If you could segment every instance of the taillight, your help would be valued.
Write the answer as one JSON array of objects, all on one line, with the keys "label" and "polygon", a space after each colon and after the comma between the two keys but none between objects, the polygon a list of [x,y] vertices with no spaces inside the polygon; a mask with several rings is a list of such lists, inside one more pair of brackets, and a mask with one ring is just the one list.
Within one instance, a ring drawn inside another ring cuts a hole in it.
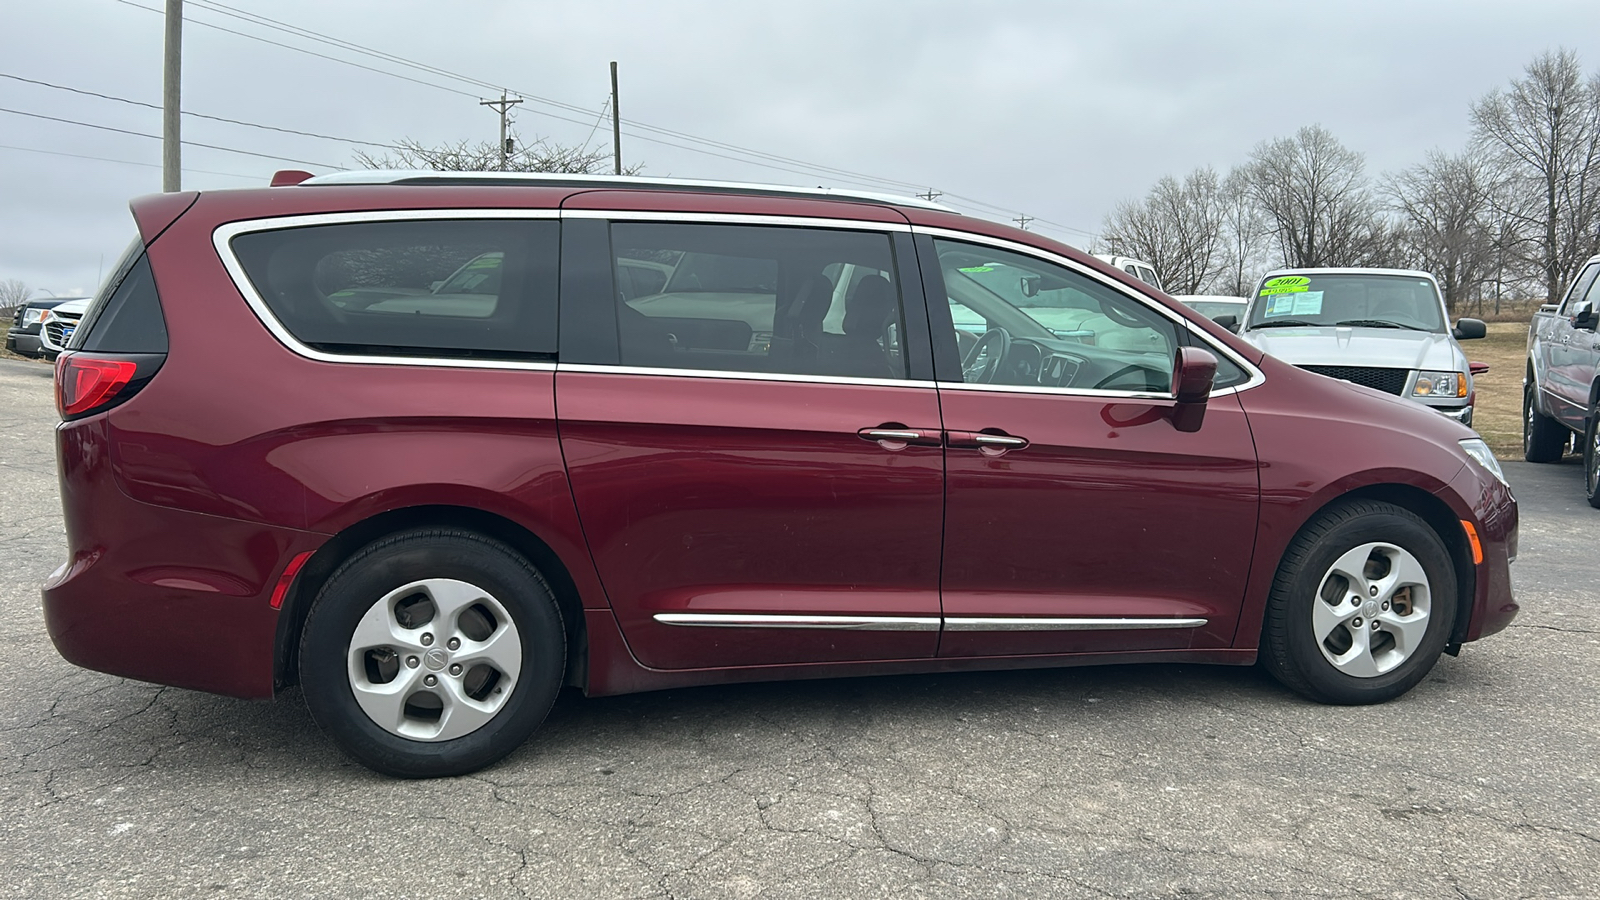
[{"label": "taillight", "polygon": [[140,363],[139,359],[98,357],[69,352],[60,354],[57,360],[55,374],[55,393],[58,412],[65,419],[74,418],[94,412],[123,398],[129,387],[139,376]]}]

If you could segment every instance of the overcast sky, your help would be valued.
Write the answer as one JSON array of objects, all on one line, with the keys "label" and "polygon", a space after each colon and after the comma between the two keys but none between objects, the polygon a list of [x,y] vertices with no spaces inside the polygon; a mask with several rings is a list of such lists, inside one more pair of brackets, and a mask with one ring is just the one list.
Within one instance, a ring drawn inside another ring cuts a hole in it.
[{"label": "overcast sky", "polygon": [[[1318,122],[1365,156],[1372,176],[1416,164],[1429,148],[1459,149],[1467,140],[1469,103],[1512,78],[1538,53],[1562,45],[1587,52],[1600,32],[1600,3],[1590,0],[1407,2],[891,2],[876,0],[761,2],[492,2],[488,0],[220,0],[227,6],[524,93],[514,125],[523,136],[610,148],[609,124],[592,128],[609,90],[608,61],[620,61],[623,118],[740,148],[695,152],[650,141],[625,123],[623,155],[651,175],[873,187],[859,179],[762,168],[743,149],[946,192],[1013,211],[979,213],[1000,220],[1020,212],[1046,220],[1033,228],[1084,247],[1116,201],[1143,194],[1157,178],[1209,164],[1225,172],[1260,142]],[[477,103],[490,89],[395,66],[208,10],[189,0],[184,39],[184,110],[364,141],[494,139],[498,118]],[[90,291],[133,234],[127,199],[160,189],[160,141],[0,112],[0,275],[59,293]],[[6,0],[0,7],[0,73],[155,104],[161,96],[162,0]],[[185,189],[261,187],[278,168],[354,167],[350,144],[186,117],[184,139],[328,165],[312,166],[185,146]],[[159,135],[159,111],[0,77],[0,107]],[[201,25],[207,23],[432,83],[428,87]],[[586,108],[583,114],[539,104],[534,96]],[[1582,59],[1592,72],[1600,63],[1597,50]]]}]

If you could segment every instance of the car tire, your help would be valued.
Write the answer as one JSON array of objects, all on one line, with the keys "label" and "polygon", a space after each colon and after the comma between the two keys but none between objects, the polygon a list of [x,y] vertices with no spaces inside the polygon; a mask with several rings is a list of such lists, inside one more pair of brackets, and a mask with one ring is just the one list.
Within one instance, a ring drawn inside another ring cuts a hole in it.
[{"label": "car tire", "polygon": [[302,689],[313,720],[348,753],[367,767],[391,776],[417,778],[463,775],[498,761],[517,748],[544,721],[563,683],[566,665],[565,631],[560,609],[546,580],[526,559],[503,543],[467,530],[421,529],[399,533],[366,546],[341,565],[320,590],[302,631],[299,670]]},{"label": "car tire", "polygon": [[1583,451],[1583,460],[1585,475],[1586,499],[1590,506],[1600,510],[1600,402],[1590,412],[1584,438]]},{"label": "car tire", "polygon": [[1537,463],[1548,463],[1560,460],[1564,454],[1566,444],[1569,438],[1566,430],[1554,419],[1539,412],[1534,402],[1535,388],[1530,382],[1524,388],[1523,411],[1523,447],[1525,461]]},{"label": "car tire", "polygon": [[1342,503],[1319,514],[1293,540],[1283,556],[1271,590],[1263,628],[1262,663],[1282,684],[1309,698],[1326,703],[1346,705],[1381,703],[1402,695],[1422,680],[1436,663],[1454,627],[1457,608],[1457,585],[1452,557],[1438,534],[1414,512],[1382,501],[1358,500]]}]

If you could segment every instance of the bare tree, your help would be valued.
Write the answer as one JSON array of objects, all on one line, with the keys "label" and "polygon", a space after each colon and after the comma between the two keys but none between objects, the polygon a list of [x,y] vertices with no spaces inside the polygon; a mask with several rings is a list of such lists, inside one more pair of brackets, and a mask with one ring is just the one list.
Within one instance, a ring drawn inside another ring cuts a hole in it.
[{"label": "bare tree", "polygon": [[33,292],[23,281],[15,279],[7,279],[0,282],[0,322],[9,323],[14,309],[24,303]]},{"label": "bare tree", "polygon": [[1525,77],[1512,81],[1506,91],[1493,90],[1473,105],[1474,143],[1495,161],[1508,190],[1497,193],[1497,209],[1530,244],[1527,266],[1541,275],[1546,301],[1553,301],[1585,259],[1600,249],[1600,73],[1585,79],[1576,52],[1562,49],[1540,55],[1525,68]]},{"label": "bare tree", "polygon": [[1269,235],[1268,220],[1251,198],[1245,173],[1236,167],[1224,180],[1219,195],[1223,230],[1222,241],[1223,266],[1213,282],[1206,287],[1208,292],[1225,295],[1246,296],[1253,289],[1256,278],[1271,266],[1264,244]]},{"label": "bare tree", "polygon": [[1394,245],[1393,234],[1381,217],[1381,210],[1364,173],[1364,156],[1345,147],[1322,126],[1307,126],[1291,137],[1264,142],[1256,147],[1242,174],[1246,191],[1266,217],[1270,233],[1278,243],[1284,264],[1296,267],[1369,265],[1385,263]]},{"label": "bare tree", "polygon": [[1493,194],[1492,172],[1483,157],[1472,152],[1451,156],[1435,149],[1428,154],[1425,162],[1386,178],[1383,189],[1401,219],[1402,252],[1409,257],[1412,264],[1435,275],[1440,281],[1448,309],[1454,313],[1472,299],[1480,298],[1482,285],[1492,277],[1496,256],[1496,237],[1490,205]]},{"label": "bare tree", "polygon": [[1169,175],[1159,180],[1144,200],[1120,202],[1107,217],[1102,232],[1105,245],[1114,254],[1137,257],[1152,264],[1167,289],[1178,294],[1199,293],[1203,287],[1217,278],[1224,268],[1223,245],[1224,225],[1218,174],[1207,166],[1191,172],[1181,183]]},{"label": "bare tree", "polygon": [[[411,138],[401,139],[394,153],[376,156],[358,150],[355,157],[361,165],[373,169],[417,169],[437,171],[488,171],[541,172],[571,174],[599,174],[610,170],[613,158],[611,150],[558,144],[542,138],[526,144],[513,135],[513,150],[502,170],[500,146],[494,141],[473,143],[465,141],[429,147]],[[625,169],[624,175],[637,175],[644,167],[637,165]]]}]

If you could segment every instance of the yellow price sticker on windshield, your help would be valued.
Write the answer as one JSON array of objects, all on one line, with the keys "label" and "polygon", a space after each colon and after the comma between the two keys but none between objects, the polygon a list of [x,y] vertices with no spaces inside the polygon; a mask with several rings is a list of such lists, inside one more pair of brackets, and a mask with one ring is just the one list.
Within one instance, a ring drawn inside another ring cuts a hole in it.
[{"label": "yellow price sticker on windshield", "polygon": [[1263,297],[1282,294],[1305,292],[1309,290],[1309,278],[1302,276],[1284,276],[1269,280],[1262,287],[1259,295]]},{"label": "yellow price sticker on windshield", "polygon": [[958,270],[964,273],[982,273],[994,271],[993,267],[989,266],[973,266],[969,267],[963,267]]}]

